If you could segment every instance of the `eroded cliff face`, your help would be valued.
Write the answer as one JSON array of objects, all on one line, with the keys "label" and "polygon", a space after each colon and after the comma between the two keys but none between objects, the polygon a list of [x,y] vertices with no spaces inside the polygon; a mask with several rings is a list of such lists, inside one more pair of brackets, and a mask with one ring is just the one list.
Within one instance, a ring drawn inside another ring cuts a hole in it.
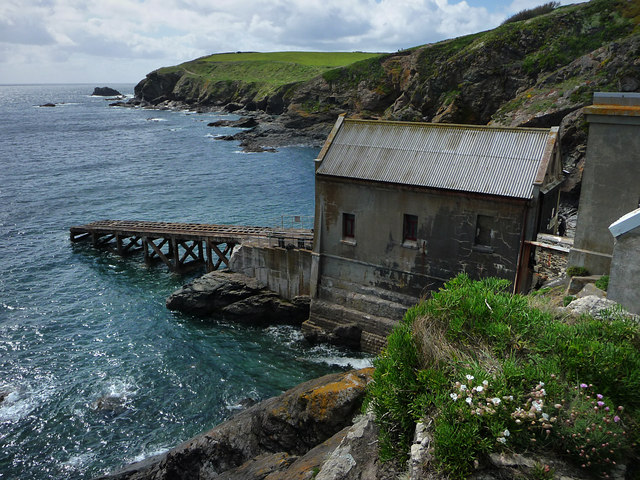
[{"label": "eroded cliff face", "polygon": [[[344,113],[354,117],[470,124],[546,127],[560,125],[563,133],[562,147],[565,169],[576,174],[567,184],[567,191],[578,185],[585,150],[587,126],[579,109],[590,104],[595,91],[640,91],[640,4],[627,0],[593,0],[587,3],[561,8],[551,13],[525,21],[503,25],[493,30],[369,59],[329,71],[308,81],[284,86],[268,94],[261,93],[256,85],[239,82],[211,82],[186,70],[164,74],[152,72],[135,88],[136,96],[143,101],[157,106],[173,101],[196,107],[226,107],[230,110],[260,111],[280,115],[276,121],[280,128],[293,130],[317,143],[329,130],[337,115]],[[268,144],[269,132],[258,129],[253,137],[264,137],[261,143]]]}]

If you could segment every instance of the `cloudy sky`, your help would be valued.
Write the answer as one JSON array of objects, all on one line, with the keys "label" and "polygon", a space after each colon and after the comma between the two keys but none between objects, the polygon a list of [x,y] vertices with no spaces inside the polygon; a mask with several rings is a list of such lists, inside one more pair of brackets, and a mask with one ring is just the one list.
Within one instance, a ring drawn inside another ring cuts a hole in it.
[{"label": "cloudy sky", "polygon": [[[542,4],[548,0],[222,0],[0,0],[0,83],[136,83],[154,69],[179,63],[212,53],[234,51],[271,51],[294,50],[330,51],[382,51],[387,52],[493,28],[513,13]],[[576,3],[581,0],[561,0],[562,4]]]}]

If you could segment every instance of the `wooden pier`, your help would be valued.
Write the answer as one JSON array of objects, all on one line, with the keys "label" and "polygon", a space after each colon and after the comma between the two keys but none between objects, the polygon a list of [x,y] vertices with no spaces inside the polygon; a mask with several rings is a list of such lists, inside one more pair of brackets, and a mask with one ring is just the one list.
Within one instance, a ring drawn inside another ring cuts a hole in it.
[{"label": "wooden pier", "polygon": [[305,229],[279,229],[264,227],[184,223],[111,220],[103,220],[70,228],[70,238],[73,243],[89,239],[95,247],[106,248],[123,256],[135,252],[142,251],[147,265],[160,260],[173,272],[183,272],[205,265],[207,272],[216,270],[223,264],[229,267],[229,259],[235,246],[245,241],[252,240],[283,248],[293,248],[312,249],[313,231]]}]

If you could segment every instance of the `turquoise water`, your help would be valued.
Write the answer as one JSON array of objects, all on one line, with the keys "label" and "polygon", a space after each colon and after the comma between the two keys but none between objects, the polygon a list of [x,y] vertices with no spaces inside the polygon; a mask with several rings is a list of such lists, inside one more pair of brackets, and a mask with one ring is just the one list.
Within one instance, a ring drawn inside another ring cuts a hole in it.
[{"label": "turquoise water", "polygon": [[[253,328],[226,323],[218,319],[199,319],[166,311],[164,298],[191,278],[169,273],[163,266],[145,267],[140,258],[125,259],[69,241],[68,227],[100,219],[114,219],[271,225],[284,214],[313,215],[313,161],[318,150],[305,147],[285,148],[276,153],[244,154],[234,142],[215,141],[214,136],[234,132],[234,128],[209,128],[206,123],[228,116],[109,107],[105,99],[90,96],[94,85],[0,86],[0,370],[0,393],[7,396],[0,406],[0,479],[90,478],[167,449],[215,425],[233,413],[245,398],[260,400],[277,394],[304,380],[352,366],[361,367],[369,361],[329,347],[306,345],[296,327]],[[112,85],[124,93],[132,94],[132,85]],[[37,107],[49,102],[58,104],[53,108]]]}]

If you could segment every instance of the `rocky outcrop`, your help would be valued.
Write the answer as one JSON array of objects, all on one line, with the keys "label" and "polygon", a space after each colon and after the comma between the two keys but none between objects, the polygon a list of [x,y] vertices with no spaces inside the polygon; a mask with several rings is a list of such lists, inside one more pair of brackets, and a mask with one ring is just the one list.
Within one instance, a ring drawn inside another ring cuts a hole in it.
[{"label": "rocky outcrop", "polygon": [[[224,423],[188,441],[166,453],[129,466],[119,472],[99,478],[104,480],[219,479],[267,480],[313,478],[330,455],[350,433],[352,420],[359,411],[366,387],[371,378],[372,368],[345,373],[330,375],[301,384],[279,396],[264,401],[239,413]],[[351,437],[363,437],[352,432]],[[376,478],[372,477],[349,477],[354,478]],[[375,428],[369,423],[369,430]]]},{"label": "rocky outcrop", "polygon": [[112,88],[108,87],[95,87],[93,92],[92,95],[95,96],[105,96],[109,97],[114,96],[122,96],[122,94],[118,91]]},{"label": "rocky outcrop", "polygon": [[166,305],[168,309],[185,313],[201,316],[206,316],[216,314],[233,321],[255,324],[285,323],[290,324],[300,324],[309,317],[309,298],[305,296],[294,297],[290,302],[280,297],[274,292],[267,289],[254,278],[242,274],[223,271],[216,271],[207,274],[182,287],[167,298]]}]

